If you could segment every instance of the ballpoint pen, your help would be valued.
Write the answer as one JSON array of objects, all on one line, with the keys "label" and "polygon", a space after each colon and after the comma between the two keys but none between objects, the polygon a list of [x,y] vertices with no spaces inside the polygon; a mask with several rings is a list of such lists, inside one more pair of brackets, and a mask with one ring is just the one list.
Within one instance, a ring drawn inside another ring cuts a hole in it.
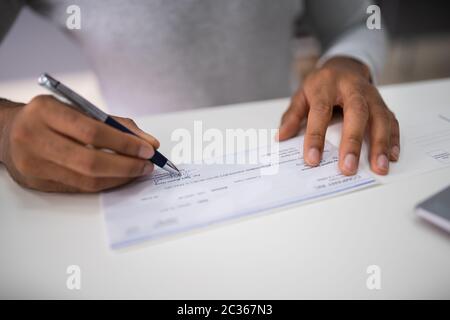
[{"label": "ballpoint pen", "polygon": [[[38,82],[40,85],[48,89],[59,96],[67,100],[79,111],[93,118],[119,130],[126,133],[131,134],[136,136],[137,135],[121,124],[113,118],[101,110],[66,86],[49,75],[45,73],[39,77]],[[180,172],[175,165],[164,156],[156,150],[154,156],[149,161],[169,172],[180,175]]]}]

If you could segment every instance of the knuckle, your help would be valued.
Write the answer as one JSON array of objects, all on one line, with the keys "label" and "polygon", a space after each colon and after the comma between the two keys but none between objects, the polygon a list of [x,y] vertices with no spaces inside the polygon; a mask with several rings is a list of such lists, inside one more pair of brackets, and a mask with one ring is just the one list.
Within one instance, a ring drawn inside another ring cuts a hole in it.
[{"label": "knuckle", "polygon": [[366,105],[365,100],[363,96],[360,92],[360,90],[356,90],[353,88],[347,95],[346,93],[346,98],[351,104],[355,104]]},{"label": "knuckle", "polygon": [[126,123],[127,124],[132,126],[136,126],[136,124],[134,120],[130,118],[121,118],[123,117],[119,118],[120,119]]},{"label": "knuckle", "polygon": [[82,128],[84,127],[83,122],[81,121],[83,117],[80,113],[70,108],[58,108],[57,111],[64,122],[68,123],[72,123]]},{"label": "knuckle", "polygon": [[345,139],[346,142],[351,144],[354,145],[358,146],[362,145],[363,141],[363,137],[356,134],[349,134]]},{"label": "knuckle", "polygon": [[384,123],[390,123],[391,119],[391,117],[388,110],[384,108],[378,108],[377,110],[373,112],[373,118],[378,121],[380,121]]},{"label": "knuckle", "polygon": [[22,174],[26,176],[32,173],[34,167],[32,162],[30,158],[25,156],[20,156],[14,159],[14,164],[17,170]]},{"label": "knuckle", "polygon": [[31,136],[32,136],[29,131],[24,125],[20,124],[16,124],[11,128],[10,135],[10,139],[13,144],[18,144],[29,143],[30,141]]},{"label": "knuckle", "polygon": [[330,106],[323,102],[317,102],[319,103],[314,104],[312,108],[314,111],[315,112],[321,115],[327,115],[331,114],[331,108]]},{"label": "knuckle", "polygon": [[398,119],[395,117],[395,114],[393,117],[393,120],[392,120],[394,124],[398,127],[400,126]]},{"label": "knuckle", "polygon": [[322,68],[317,75],[317,77],[321,79],[321,81],[331,81],[334,77],[336,72],[329,68]]},{"label": "knuckle", "polygon": [[22,187],[29,189],[41,190],[42,189],[40,184],[39,181],[39,180],[34,179],[30,179],[19,172],[20,173],[12,173],[11,171],[11,176],[16,183]]},{"label": "knuckle", "polygon": [[148,164],[148,161],[146,160],[134,160],[132,165],[129,166],[129,168],[128,172],[129,176],[139,176],[143,174],[147,164]]},{"label": "knuckle", "polygon": [[48,104],[49,100],[52,99],[52,96],[48,95],[38,95],[34,97],[33,97],[28,105],[31,106],[43,106],[47,104]]},{"label": "knuckle", "polygon": [[98,127],[90,125],[83,125],[79,126],[80,129],[79,134],[81,135],[81,139],[86,143],[90,144],[94,144],[97,140],[99,133]]},{"label": "knuckle", "polygon": [[38,115],[44,106],[43,104],[35,103],[32,102],[32,103],[27,104],[23,109],[22,115],[26,118],[28,119],[32,119],[36,117],[36,115]]},{"label": "knuckle", "polygon": [[353,73],[349,73],[345,75],[345,79],[347,83],[352,85],[354,87],[361,88],[364,86],[365,82],[363,84],[361,81],[361,76],[358,74]]},{"label": "knuckle", "polygon": [[81,166],[82,173],[83,173],[90,176],[94,175],[97,171],[99,166],[98,162],[98,158],[96,157],[94,153],[89,152],[82,156],[79,162]]},{"label": "knuckle", "polygon": [[395,115],[392,111],[389,111],[391,119],[391,121],[393,124],[398,126],[399,124],[398,120]]},{"label": "knuckle", "polygon": [[367,109],[367,108],[360,106],[356,106],[350,109],[352,110],[352,111],[355,116],[355,117],[359,119],[359,121],[363,121],[366,122],[369,118],[369,113]]},{"label": "knuckle", "polygon": [[25,106],[24,111],[25,114],[35,116],[36,114],[40,114],[43,110],[49,109],[50,103],[54,98],[50,95],[39,95],[34,97],[33,97],[29,103]]},{"label": "knuckle", "polygon": [[393,119],[393,123],[395,130],[396,134],[399,135],[400,129],[400,125],[397,119],[395,118]]},{"label": "knuckle", "polygon": [[21,187],[29,189],[34,189],[38,190],[40,189],[38,184],[35,182],[31,181],[28,179],[24,178],[20,179],[20,178],[18,179],[14,177],[13,177],[14,179]]},{"label": "knuckle", "polygon": [[137,156],[140,148],[140,145],[137,143],[132,139],[124,139],[122,140],[121,140],[119,148],[120,148],[121,153],[130,155]]},{"label": "knuckle", "polygon": [[85,178],[81,185],[81,189],[84,191],[89,192],[97,192],[102,190],[102,184],[100,179],[96,178]]},{"label": "knuckle", "polygon": [[323,133],[316,131],[312,132],[307,132],[306,134],[306,138],[311,141],[311,140],[317,143],[321,142],[320,143],[324,140],[324,136],[325,137]]},{"label": "knuckle", "polygon": [[397,118],[394,112],[390,110],[390,113],[393,118],[393,119],[397,120]]},{"label": "knuckle", "polygon": [[394,113],[390,111],[389,110],[389,115],[391,124],[394,126],[399,127],[399,123]]},{"label": "knuckle", "polygon": [[364,92],[375,101],[382,101],[382,99],[376,86],[372,84],[368,84],[365,88]]},{"label": "knuckle", "polygon": [[382,135],[375,137],[372,142],[372,144],[376,147],[380,147],[384,149],[388,149],[387,148],[389,144],[389,139],[388,135]]},{"label": "knuckle", "polygon": [[369,113],[367,104],[361,101],[350,104],[348,107],[348,110],[353,113],[356,117],[366,119],[369,117]]},{"label": "knuckle", "polygon": [[135,124],[135,121],[133,119],[129,118],[125,118],[126,121],[132,124]]}]

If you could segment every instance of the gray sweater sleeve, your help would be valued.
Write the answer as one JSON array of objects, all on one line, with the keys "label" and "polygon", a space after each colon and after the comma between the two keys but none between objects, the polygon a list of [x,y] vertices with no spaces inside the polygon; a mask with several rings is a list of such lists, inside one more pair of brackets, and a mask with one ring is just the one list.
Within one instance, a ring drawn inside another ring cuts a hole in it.
[{"label": "gray sweater sleeve", "polygon": [[308,18],[313,29],[320,41],[324,50],[324,53],[319,61],[319,65],[323,64],[329,59],[336,56],[347,56],[360,61],[367,65],[370,69],[373,81],[376,82],[382,70],[384,64],[387,41],[386,31],[384,25],[380,30],[367,28],[366,21],[369,16],[366,9],[373,3],[369,0],[306,0]]},{"label": "gray sweater sleeve", "polygon": [[9,29],[13,23],[24,3],[24,0],[1,0],[0,3],[0,43],[7,33]]}]

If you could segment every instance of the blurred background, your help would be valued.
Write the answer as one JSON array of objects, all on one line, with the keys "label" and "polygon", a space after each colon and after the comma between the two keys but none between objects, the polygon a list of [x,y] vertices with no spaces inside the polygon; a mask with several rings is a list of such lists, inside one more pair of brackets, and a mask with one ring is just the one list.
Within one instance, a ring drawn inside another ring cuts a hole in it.
[{"label": "blurred background", "polygon": [[[384,73],[379,84],[387,84],[423,80],[437,78],[450,77],[450,2],[438,0],[417,1],[405,0],[380,0],[375,1],[381,8],[383,22],[390,32],[391,44]],[[75,45],[66,38],[62,32],[26,7],[21,13],[0,47],[0,81],[16,80],[33,77],[45,70],[51,73],[57,73],[76,72],[89,70],[89,64]],[[303,49],[296,58],[298,68],[307,70],[313,66],[319,54],[319,48],[300,16],[295,31],[298,41],[298,45]],[[57,59],[61,55],[66,59]],[[70,64],[64,63],[71,60]]]}]

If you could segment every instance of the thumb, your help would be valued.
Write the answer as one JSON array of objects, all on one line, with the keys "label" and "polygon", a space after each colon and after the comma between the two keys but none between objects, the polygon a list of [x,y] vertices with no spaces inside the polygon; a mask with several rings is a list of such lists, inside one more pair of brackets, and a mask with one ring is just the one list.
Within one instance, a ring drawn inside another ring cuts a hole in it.
[{"label": "thumb", "polygon": [[306,114],[307,110],[306,100],[303,91],[299,91],[292,99],[289,107],[285,112],[282,117],[278,136],[278,140],[281,141],[288,139],[296,135],[300,131],[300,127],[303,120]]}]

